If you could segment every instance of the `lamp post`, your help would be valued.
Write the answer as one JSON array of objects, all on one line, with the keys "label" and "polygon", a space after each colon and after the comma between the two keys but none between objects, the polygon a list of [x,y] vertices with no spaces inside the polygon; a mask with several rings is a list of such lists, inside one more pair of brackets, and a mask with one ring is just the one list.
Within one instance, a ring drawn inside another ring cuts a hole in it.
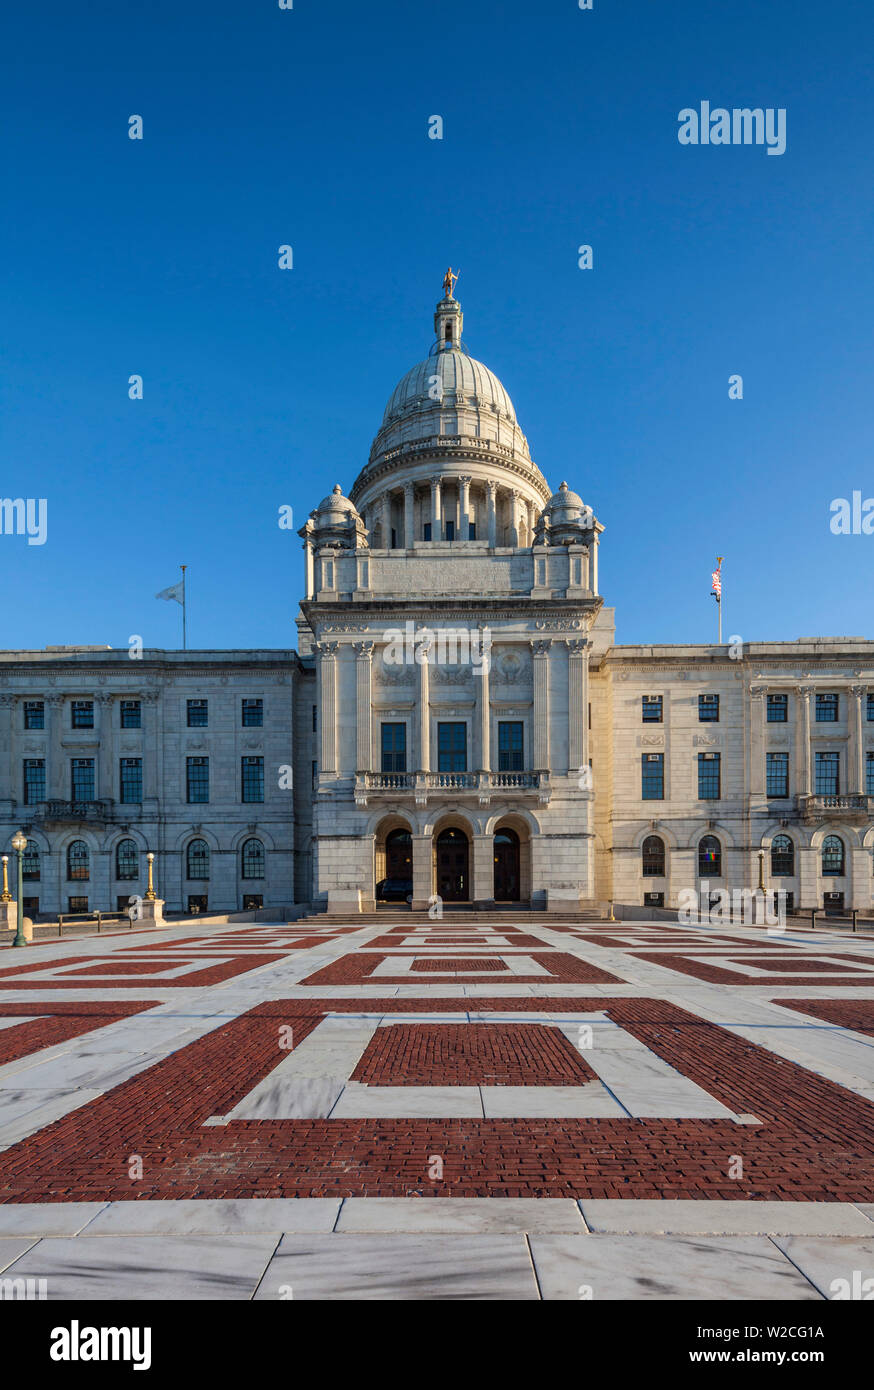
[{"label": "lamp post", "polygon": [[148,872],[148,880],[147,891],[145,896],[147,900],[156,900],[156,894],[153,882],[153,868],[155,856],[154,852],[147,852]]},{"label": "lamp post", "polygon": [[2,893],[0,893],[0,901],[5,902],[10,902],[13,898],[8,886],[8,855],[2,855]]},{"label": "lamp post", "polygon": [[17,910],[17,929],[16,936],[12,944],[16,947],[22,947],[28,944],[24,932],[23,893],[23,853],[27,846],[27,837],[19,830],[11,841],[11,848],[17,852],[18,860],[18,887]]}]

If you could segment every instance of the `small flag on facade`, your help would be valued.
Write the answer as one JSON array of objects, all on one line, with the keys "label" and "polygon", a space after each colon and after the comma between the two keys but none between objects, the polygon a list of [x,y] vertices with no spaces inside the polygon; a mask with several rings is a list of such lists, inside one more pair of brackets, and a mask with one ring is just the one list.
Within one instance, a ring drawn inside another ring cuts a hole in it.
[{"label": "small flag on facade", "polygon": [[158,599],[178,602],[182,607],[183,650],[187,650],[187,609],[186,576],[187,565],[181,565],[182,577],[177,583],[162,590],[154,596]]},{"label": "small flag on facade", "polygon": [[716,598],[717,602],[721,602],[722,585],[721,580],[721,566],[723,557],[717,557],[717,567],[712,573],[712,586],[711,593]]},{"label": "small flag on facade", "polygon": [[174,600],[182,604],[184,601],[184,592],[183,581],[180,581],[175,584],[164,589],[155,595],[156,599]]}]

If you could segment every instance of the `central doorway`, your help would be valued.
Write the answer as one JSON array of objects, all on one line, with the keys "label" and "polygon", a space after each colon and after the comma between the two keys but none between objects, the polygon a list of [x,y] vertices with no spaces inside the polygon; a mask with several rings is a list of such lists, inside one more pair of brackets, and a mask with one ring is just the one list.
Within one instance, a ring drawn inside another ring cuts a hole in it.
[{"label": "central doorway", "polygon": [[520,901],[520,841],[515,831],[510,828],[501,828],[494,834],[494,882],[493,889],[495,901]]},{"label": "central doorway", "polygon": [[439,833],[436,843],[436,892],[445,902],[469,901],[469,842],[464,832],[456,828],[449,828]]}]

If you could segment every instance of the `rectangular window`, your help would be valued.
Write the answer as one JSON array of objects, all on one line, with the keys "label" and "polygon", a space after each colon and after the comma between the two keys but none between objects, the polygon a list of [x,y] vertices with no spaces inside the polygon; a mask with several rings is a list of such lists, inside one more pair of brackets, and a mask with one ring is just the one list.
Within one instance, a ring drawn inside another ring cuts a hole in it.
[{"label": "rectangular window", "polygon": [[866,755],[866,794],[870,796],[874,796],[874,752],[869,751]]},{"label": "rectangular window", "polygon": [[381,723],[381,769],[383,773],[401,773],[406,771],[406,725],[402,723]]},{"label": "rectangular window", "polygon": [[498,730],[499,771],[520,771],[524,769],[524,727],[522,721],[499,721]]},{"label": "rectangular window", "polygon": [[644,893],[644,906],[649,907],[655,907],[664,908],[664,891],[651,891]]},{"label": "rectangular window", "polygon": [[815,794],[823,796],[834,796],[839,795],[840,788],[839,769],[839,754],[830,752],[815,752]]},{"label": "rectangular window", "polygon": [[34,805],[46,799],[46,776],[44,759],[24,759],[24,778],[23,797],[25,805]]},{"label": "rectangular window", "polygon": [[95,799],[95,763],[93,758],[73,758],[71,762],[71,796],[74,801],[90,801]]},{"label": "rectangular window", "polygon": [[423,539],[427,542],[431,541],[432,531],[432,523],[424,523],[423,530]]},{"label": "rectangular window", "polygon": [[646,695],[642,697],[642,722],[663,722],[663,695]]},{"label": "rectangular window", "polygon": [[141,729],[141,702],[137,700],[120,700],[120,728],[125,729]]},{"label": "rectangular window", "polygon": [[712,800],[719,799],[721,795],[720,783],[721,779],[721,755],[718,753],[698,754],[698,800]]},{"label": "rectangular window", "polygon": [[126,804],[141,803],[143,798],[142,767],[142,758],[121,758],[120,763],[120,802]]},{"label": "rectangular window", "polygon": [[766,716],[767,722],[786,723],[788,712],[788,695],[784,693],[767,694],[767,711]]},{"label": "rectangular window", "polygon": [[466,726],[465,722],[440,722],[438,726],[438,772],[462,772],[467,770]]},{"label": "rectangular window", "polygon": [[188,727],[208,727],[208,701],[205,699],[189,699],[187,702],[187,723]]},{"label": "rectangular window", "polygon": [[698,697],[698,716],[699,722],[719,722],[719,695],[705,694]]},{"label": "rectangular window", "polygon": [[205,803],[209,801],[209,757],[199,757],[191,756],[186,758],[186,794],[188,803]]},{"label": "rectangular window", "polygon": [[44,701],[24,701],[24,728],[28,730],[33,729],[43,729],[45,725]]},{"label": "rectangular window", "polygon": [[454,520],[447,520],[445,524],[445,539],[448,541],[454,541],[455,537],[455,524]]},{"label": "rectangular window", "polygon": [[815,722],[836,722],[838,718],[838,695],[833,693],[816,694],[815,701]]},{"label": "rectangular window", "polygon": [[241,760],[241,802],[264,802],[264,758],[260,756],[244,756]]},{"label": "rectangular window", "polygon": [[789,753],[766,753],[766,793],[768,797],[784,798],[789,796]]},{"label": "rectangular window", "polygon": [[318,723],[318,713],[317,704],[312,704],[312,731],[317,733]]},{"label": "rectangular window", "polygon": [[874,694],[868,692],[866,702],[866,716],[868,721],[874,721]]},{"label": "rectangular window", "polygon": [[93,701],[80,701],[74,700],[71,704],[71,727],[75,729],[94,728],[94,706]]},{"label": "rectangular window", "polygon": [[468,522],[468,540],[476,540],[476,522]]},{"label": "rectangular window", "polygon": [[242,699],[242,727],[263,727],[263,700],[259,698]]},{"label": "rectangular window", "polygon": [[83,896],[68,896],[68,912],[71,914],[83,914],[88,912],[88,898]]},{"label": "rectangular window", "polygon": [[664,800],[664,754],[645,754],[641,756],[641,796],[643,800]]}]

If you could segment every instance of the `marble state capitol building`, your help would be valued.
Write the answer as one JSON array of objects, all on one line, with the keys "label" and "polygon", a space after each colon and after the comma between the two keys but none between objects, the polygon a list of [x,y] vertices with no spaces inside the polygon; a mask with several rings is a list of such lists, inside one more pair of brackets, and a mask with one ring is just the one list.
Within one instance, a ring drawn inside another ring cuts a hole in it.
[{"label": "marble state capitol building", "polygon": [[146,888],[146,852],[155,852],[155,881],[168,913],[303,905],[350,913],[371,908],[386,882],[420,910],[431,902],[516,903],[558,913],[607,903],[672,907],[682,890],[766,886],[787,892],[793,907],[871,907],[874,836],[874,642],[838,637],[746,644],[738,661],[721,645],[618,645],[599,581],[600,526],[590,505],[566,482],[551,487],[533,459],[506,389],[462,342],[463,315],[450,281],[434,315],[435,343],[392,391],[367,461],[345,493],[338,484],[300,530],[306,562],[296,650],[146,651],[138,662],[109,647],[71,647],[0,653],[0,834],[6,854],[15,831],[26,833],[23,897],[30,916],[118,908]]}]

